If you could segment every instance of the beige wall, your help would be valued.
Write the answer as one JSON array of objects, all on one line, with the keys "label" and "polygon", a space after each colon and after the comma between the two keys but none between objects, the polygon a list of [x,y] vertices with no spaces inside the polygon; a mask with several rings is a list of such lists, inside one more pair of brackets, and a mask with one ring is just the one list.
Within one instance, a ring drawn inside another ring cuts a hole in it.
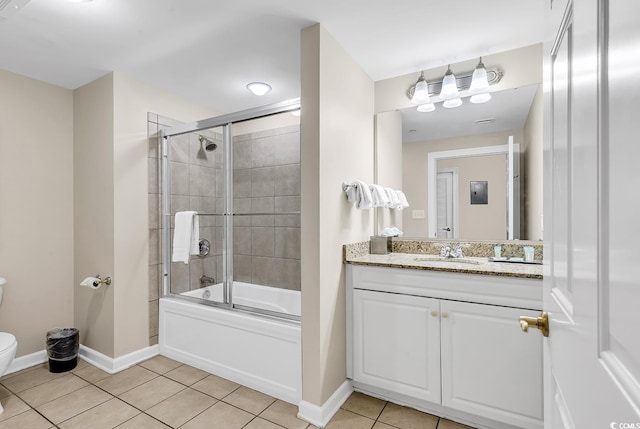
[{"label": "beige wall", "polygon": [[[119,279],[115,276],[114,255],[114,225],[113,216],[114,210],[113,191],[114,166],[113,153],[113,119],[114,115],[113,94],[113,75],[109,74],[74,91],[74,248],[74,277],[75,299],[74,318],[76,326],[80,331],[81,343],[108,356],[114,356],[114,289],[119,286]],[[83,278],[96,275],[113,276],[114,282],[110,287],[102,287],[97,290],[79,286]]]},{"label": "beige wall", "polygon": [[18,342],[17,357],[43,350],[46,331],[57,326],[69,327],[73,324],[73,99],[71,91],[5,71],[0,70],[0,169],[0,276],[7,279],[3,301],[0,305],[0,330],[14,334]]},{"label": "beige wall", "polygon": [[[542,82],[542,43],[483,57],[483,62],[487,68],[497,67],[505,73],[500,82],[491,86],[491,92]],[[414,106],[406,95],[409,88],[415,84],[420,71],[413,73],[375,82],[375,112],[382,112]],[[477,64],[479,58],[472,58],[467,61],[451,64],[451,68],[455,74],[473,71]],[[448,66],[444,63],[442,66],[424,71],[426,80],[441,80]]]},{"label": "beige wall", "polygon": [[[488,155],[471,157],[438,160],[438,172],[443,168],[457,168],[459,184],[458,201],[458,238],[472,240],[484,240],[488,239],[503,240],[507,239],[506,228],[507,222],[506,218],[507,202],[506,204],[507,189],[506,170],[507,166],[506,155]],[[470,181],[488,181],[488,204],[470,204]]]},{"label": "beige wall", "polygon": [[543,98],[542,85],[540,85],[533,101],[524,129],[524,141],[525,147],[523,151],[523,197],[524,203],[522,207],[524,215],[523,223],[526,238],[530,240],[543,240],[543,234],[542,216],[543,210]]},{"label": "beige wall", "polygon": [[148,213],[148,165],[147,112],[153,112],[185,122],[190,122],[215,116],[217,112],[198,104],[187,101],[175,95],[151,86],[143,84],[121,73],[114,73],[114,185],[115,267],[120,286],[115,289],[115,355],[119,356],[139,349],[148,345],[148,311],[149,236]]},{"label": "beige wall", "polygon": [[[375,116],[375,160],[374,165],[375,183],[385,187],[391,187],[392,189],[403,190],[402,173],[402,117],[399,111],[381,112]],[[402,230],[402,211],[396,209],[382,208],[376,209],[376,234],[380,234],[384,228],[394,226]]]},{"label": "beige wall", "polygon": [[314,25],[303,30],[301,44],[301,92],[302,96],[301,143],[302,306],[303,400],[321,406],[346,379],[345,292],[341,247],[345,243],[367,240],[373,231],[372,211],[360,211],[347,202],[340,183],[357,179],[372,182],[374,149],[373,140],[373,82],[322,26]]},{"label": "beige wall", "polygon": [[[426,237],[428,233],[427,190],[428,179],[427,170],[427,158],[429,152],[433,152],[487,146],[508,144],[508,136],[514,135],[514,143],[522,143],[523,139],[522,129],[509,131],[429,141],[425,142],[407,143],[403,144],[403,177],[404,191],[411,205],[409,209],[403,211],[403,224],[405,237]],[[411,210],[425,210],[425,219],[412,219]]]},{"label": "beige wall", "polygon": [[[113,284],[95,291],[76,286],[75,320],[83,336],[82,343],[110,357],[118,357],[149,345],[149,316],[148,288],[150,241],[148,218],[148,167],[147,112],[156,112],[185,121],[193,121],[216,115],[211,110],[184,100],[176,96],[138,82],[119,73],[112,73],[74,91],[76,105],[74,121],[75,213],[76,248],[74,284],[78,285],[84,277],[99,273],[113,278]],[[157,251],[157,240],[153,239],[152,251]]]}]

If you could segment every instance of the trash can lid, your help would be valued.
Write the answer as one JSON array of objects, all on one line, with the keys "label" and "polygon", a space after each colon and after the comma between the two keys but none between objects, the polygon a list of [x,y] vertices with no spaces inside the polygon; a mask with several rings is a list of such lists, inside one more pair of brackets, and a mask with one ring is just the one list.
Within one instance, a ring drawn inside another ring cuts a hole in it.
[{"label": "trash can lid", "polygon": [[15,336],[11,334],[2,332],[0,332],[0,353],[13,346],[13,345],[16,341]]}]

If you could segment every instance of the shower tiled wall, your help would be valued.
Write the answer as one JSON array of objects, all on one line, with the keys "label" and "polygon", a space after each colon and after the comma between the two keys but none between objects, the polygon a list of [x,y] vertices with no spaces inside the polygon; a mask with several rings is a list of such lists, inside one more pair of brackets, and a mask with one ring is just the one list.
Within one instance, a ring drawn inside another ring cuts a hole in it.
[{"label": "shower tiled wall", "polygon": [[[234,157],[234,211],[238,213],[265,213],[300,212],[300,144],[299,125],[237,136],[233,137]],[[300,215],[238,216],[234,218],[234,278],[238,281],[290,289],[300,290]],[[179,211],[195,210],[200,213],[221,214],[223,206],[222,135],[218,129],[172,137],[169,160],[171,173],[171,215]],[[158,332],[158,300],[161,295],[161,248],[160,155],[157,135],[159,128],[176,125],[176,121],[150,113],[148,117],[149,152],[149,329],[150,344],[156,344]],[[211,251],[208,257],[193,257],[188,265],[181,263],[171,263],[171,285],[173,294],[199,288],[202,275],[214,278],[217,284],[222,280],[222,254],[223,222],[221,216],[200,216],[200,237],[210,240]],[[211,152],[205,150],[198,139],[201,134],[218,144],[218,148]]]},{"label": "shower tiled wall", "polygon": [[[270,130],[235,136],[233,140],[234,154],[234,213],[271,213],[300,212],[300,138],[299,125]],[[300,290],[300,215],[258,215],[242,217],[238,216],[234,217],[234,279],[243,282],[296,290]]]}]

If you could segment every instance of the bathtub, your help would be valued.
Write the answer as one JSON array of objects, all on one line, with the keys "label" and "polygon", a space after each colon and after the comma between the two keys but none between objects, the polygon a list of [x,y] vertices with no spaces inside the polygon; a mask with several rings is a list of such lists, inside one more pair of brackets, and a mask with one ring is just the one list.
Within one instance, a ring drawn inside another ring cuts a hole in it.
[{"label": "bathtub", "polygon": [[[233,302],[238,305],[257,308],[269,311],[298,316],[301,316],[301,307],[300,292],[291,290],[280,289],[256,285],[235,281],[233,287]],[[180,295],[185,296],[199,298],[216,302],[222,302],[223,298],[223,285],[220,283],[215,285],[182,293]]]},{"label": "bathtub", "polygon": [[[161,354],[296,405],[301,401],[301,323],[293,321],[211,306],[178,298],[166,297],[159,300],[159,346]],[[300,292],[234,282],[233,299],[235,304],[296,315],[300,315]],[[186,297],[218,301],[222,301],[222,285],[218,284],[180,294]]]}]

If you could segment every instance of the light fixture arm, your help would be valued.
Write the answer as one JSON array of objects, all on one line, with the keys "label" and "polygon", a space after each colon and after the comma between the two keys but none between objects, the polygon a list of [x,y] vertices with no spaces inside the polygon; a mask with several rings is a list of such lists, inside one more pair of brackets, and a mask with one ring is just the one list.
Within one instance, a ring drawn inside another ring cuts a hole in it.
[{"label": "light fixture arm", "polygon": [[[471,84],[473,73],[474,70],[456,75],[456,83],[459,91],[464,91],[468,90]],[[486,69],[489,86],[499,82],[503,76],[503,72],[496,67]],[[443,79],[441,78],[434,81],[428,81],[428,86],[429,96],[439,96],[442,86]],[[415,87],[415,83],[407,90],[407,97],[412,100]]]}]

